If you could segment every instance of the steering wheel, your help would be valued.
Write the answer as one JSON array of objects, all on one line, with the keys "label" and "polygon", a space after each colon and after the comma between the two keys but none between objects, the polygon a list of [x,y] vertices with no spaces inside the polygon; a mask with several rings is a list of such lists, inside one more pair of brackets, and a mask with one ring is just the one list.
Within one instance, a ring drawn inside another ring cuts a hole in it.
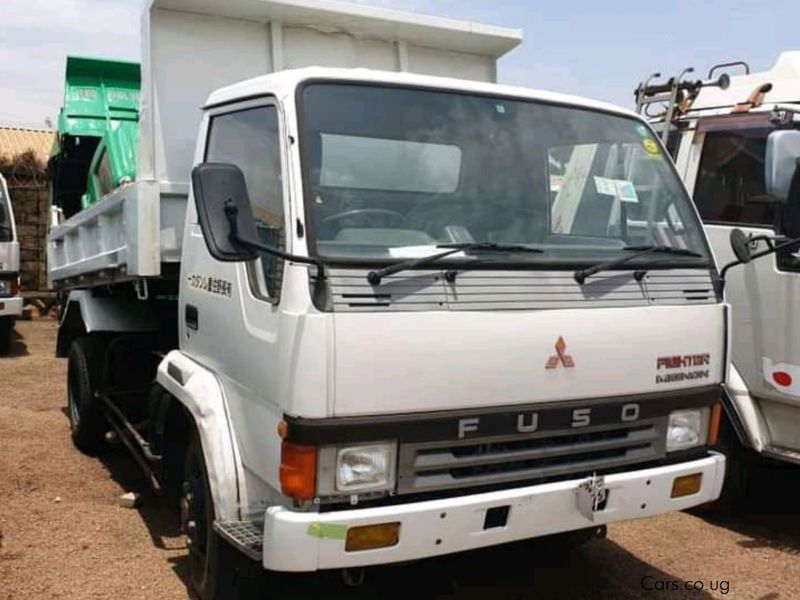
[{"label": "steering wheel", "polygon": [[345,211],[328,216],[321,220],[321,224],[327,224],[351,217],[354,217],[362,215],[373,215],[385,217],[388,217],[397,221],[405,221],[406,217],[402,214],[396,211],[385,209],[362,208]]}]

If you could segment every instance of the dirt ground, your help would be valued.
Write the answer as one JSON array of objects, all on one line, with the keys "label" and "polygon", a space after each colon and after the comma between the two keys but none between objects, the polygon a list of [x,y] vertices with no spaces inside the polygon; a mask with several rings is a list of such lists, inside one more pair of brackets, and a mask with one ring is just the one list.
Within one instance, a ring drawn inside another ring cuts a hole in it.
[{"label": "dirt ground", "polygon": [[[52,598],[178,599],[189,597],[185,546],[177,528],[177,514],[161,500],[148,493],[131,459],[117,449],[101,460],[84,457],[71,446],[65,407],[65,361],[52,358],[56,326],[51,320],[19,322],[12,356],[0,359],[0,600]],[[365,598],[527,599],[734,598],[777,600],[800,598],[800,502],[796,484],[800,478],[800,470],[773,468],[764,478],[764,497],[754,514],[726,518],[677,514],[609,527],[608,539],[596,540],[568,555],[542,543],[524,543],[401,566],[383,567],[368,572],[364,587],[343,590],[336,575],[320,577],[291,595],[296,599],[340,597]],[[244,582],[242,595],[271,598],[297,581],[259,579]],[[118,507],[118,495],[129,490],[144,492],[144,503],[138,511]]]}]

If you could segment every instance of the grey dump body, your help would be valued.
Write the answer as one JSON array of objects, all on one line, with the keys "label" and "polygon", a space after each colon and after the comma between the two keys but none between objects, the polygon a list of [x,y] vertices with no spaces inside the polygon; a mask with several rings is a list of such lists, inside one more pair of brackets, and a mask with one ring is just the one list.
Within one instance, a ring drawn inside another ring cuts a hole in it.
[{"label": "grey dump body", "polygon": [[55,289],[82,288],[167,275],[175,272],[168,265],[179,263],[191,167],[196,162],[195,143],[205,101],[214,90],[269,73],[309,66],[364,67],[374,69],[449,76],[469,80],[495,82],[497,59],[520,43],[522,32],[391,12],[321,2],[296,3],[236,0],[216,4],[194,0],[148,0],[142,19],[142,80],[136,178],[50,230],[48,245],[48,278]]}]

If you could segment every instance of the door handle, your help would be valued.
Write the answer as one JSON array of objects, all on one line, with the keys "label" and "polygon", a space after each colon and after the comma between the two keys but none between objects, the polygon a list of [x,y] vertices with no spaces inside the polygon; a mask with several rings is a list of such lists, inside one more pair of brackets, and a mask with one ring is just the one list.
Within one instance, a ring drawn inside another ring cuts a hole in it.
[{"label": "door handle", "polygon": [[190,304],[186,304],[185,309],[185,321],[188,328],[197,331],[199,328],[199,314],[198,310],[196,306]]}]

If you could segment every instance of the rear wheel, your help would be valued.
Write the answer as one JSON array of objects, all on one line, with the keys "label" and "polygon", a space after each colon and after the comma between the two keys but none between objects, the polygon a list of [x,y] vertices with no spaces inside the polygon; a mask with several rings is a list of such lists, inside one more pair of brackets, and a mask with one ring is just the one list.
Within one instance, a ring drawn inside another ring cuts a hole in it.
[{"label": "rear wheel", "polygon": [[85,454],[96,455],[103,448],[106,423],[99,402],[95,395],[99,381],[100,366],[99,362],[102,358],[103,345],[100,339],[90,336],[75,339],[71,345],[68,357],[67,397],[72,440],[75,446]]},{"label": "rear wheel", "polygon": [[11,346],[15,321],[15,317],[0,317],[0,355],[7,355]]}]

